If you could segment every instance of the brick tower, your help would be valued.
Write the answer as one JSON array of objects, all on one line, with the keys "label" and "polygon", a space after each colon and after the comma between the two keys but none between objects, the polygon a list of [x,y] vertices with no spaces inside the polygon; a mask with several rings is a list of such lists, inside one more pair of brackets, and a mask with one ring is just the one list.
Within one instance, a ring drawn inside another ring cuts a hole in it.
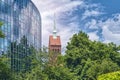
[{"label": "brick tower", "polygon": [[57,58],[58,55],[61,54],[61,43],[60,36],[57,36],[57,32],[55,24],[55,19],[54,21],[54,26],[53,35],[50,35],[49,38],[49,47],[50,59],[49,59],[51,63],[52,63],[56,62]]},{"label": "brick tower", "polygon": [[60,36],[56,36],[56,38],[53,37],[55,36],[50,35],[49,38],[49,51],[52,52],[61,54],[61,45]]}]

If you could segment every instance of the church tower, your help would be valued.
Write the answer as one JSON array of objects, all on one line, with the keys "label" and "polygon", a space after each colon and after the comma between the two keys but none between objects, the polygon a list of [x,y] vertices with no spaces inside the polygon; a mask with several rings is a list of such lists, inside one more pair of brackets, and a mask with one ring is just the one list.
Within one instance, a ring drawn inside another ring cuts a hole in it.
[{"label": "church tower", "polygon": [[[52,53],[50,59],[51,57],[50,61],[56,61],[57,56],[60,54],[61,54],[61,43],[60,36],[57,36],[57,33],[55,20],[54,18],[54,25],[53,34],[49,36],[49,53]],[[54,17],[55,19],[55,16]]]},{"label": "church tower", "polygon": [[[57,33],[55,20],[54,18],[54,24],[53,35],[50,35],[49,38],[49,52],[60,53],[61,55],[61,43],[60,36],[57,36]],[[55,16],[54,17],[55,19]]]}]

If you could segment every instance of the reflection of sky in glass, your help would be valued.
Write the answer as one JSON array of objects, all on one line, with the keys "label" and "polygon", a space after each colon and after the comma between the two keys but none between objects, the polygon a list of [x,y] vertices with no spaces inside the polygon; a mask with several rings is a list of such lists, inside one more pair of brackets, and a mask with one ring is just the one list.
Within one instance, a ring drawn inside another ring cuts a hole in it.
[{"label": "reflection of sky in glass", "polygon": [[0,22],[1,20],[4,24],[1,29],[5,33],[6,37],[3,41],[3,39],[0,39],[0,49],[5,49],[5,47],[9,46],[10,42],[17,41],[19,43],[21,38],[25,35],[28,39],[28,43],[32,45],[37,48],[40,48],[41,46],[41,27],[40,18],[41,20],[39,12],[32,2],[29,0],[0,0]]}]

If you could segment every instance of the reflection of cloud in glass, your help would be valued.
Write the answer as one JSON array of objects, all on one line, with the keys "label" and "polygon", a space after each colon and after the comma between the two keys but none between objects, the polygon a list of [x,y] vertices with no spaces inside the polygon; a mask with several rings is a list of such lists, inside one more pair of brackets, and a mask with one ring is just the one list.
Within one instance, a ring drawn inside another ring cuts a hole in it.
[{"label": "reflection of cloud in glass", "polygon": [[1,21],[5,24],[2,27],[2,31],[4,32],[6,36],[5,39],[0,39],[0,49],[3,50],[7,48],[11,42],[16,41],[18,42],[16,43],[19,43],[21,38],[25,35],[28,40],[28,44],[31,45],[33,45],[37,49],[41,47],[41,23],[40,23],[41,21],[40,14],[36,7],[35,6],[32,2],[31,0],[0,0],[0,21]]}]

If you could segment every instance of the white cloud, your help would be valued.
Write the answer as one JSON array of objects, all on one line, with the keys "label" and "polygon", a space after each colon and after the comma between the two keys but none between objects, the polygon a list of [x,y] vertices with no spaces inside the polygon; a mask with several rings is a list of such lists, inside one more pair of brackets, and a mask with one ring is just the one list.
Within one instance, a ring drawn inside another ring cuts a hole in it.
[{"label": "white cloud", "polygon": [[98,29],[98,25],[97,27],[98,23],[95,19],[92,19],[92,20],[86,23],[85,26],[89,28],[90,29]]},{"label": "white cloud", "polygon": [[118,45],[120,45],[120,14],[116,14],[114,15],[110,18],[109,18],[106,20],[105,21],[92,19],[91,21],[86,23],[86,26],[90,29],[96,29],[95,32],[92,32],[88,33],[90,39],[93,40],[99,40],[101,36],[99,36],[95,33],[98,32],[101,28],[101,33],[100,34],[102,35],[103,41],[104,43],[108,43],[113,42]]},{"label": "white cloud", "polygon": [[103,12],[102,8],[103,10],[103,6],[99,4],[95,3],[97,4],[93,3],[84,2],[84,6],[83,4],[81,8],[83,8],[85,10],[83,14],[82,15],[82,20],[83,20],[90,17],[97,17],[103,14],[105,14],[105,12]]},{"label": "white cloud", "polygon": [[117,44],[120,44],[120,34],[115,34],[111,32],[113,31],[110,31],[107,25],[105,27],[104,25],[102,29],[103,29],[102,35],[103,34],[105,40],[104,41],[104,42],[109,43],[109,42],[113,42]]},{"label": "white cloud", "polygon": [[98,10],[86,10],[83,15],[82,20],[83,20],[89,17],[96,17],[102,15],[100,14],[104,14]]},{"label": "white cloud", "polygon": [[111,33],[113,33],[117,34],[115,33],[120,34],[120,14],[116,14],[111,17],[113,18],[110,18],[103,23],[103,24],[108,26],[109,30],[113,32]]},{"label": "white cloud", "polygon": [[117,44],[118,45],[120,45],[120,14],[117,14],[115,15],[111,18],[107,19],[105,22],[101,22],[100,25],[102,29],[102,34],[105,40],[103,41],[105,42],[109,43],[107,42],[113,42]]},{"label": "white cloud", "polygon": [[87,33],[89,37],[90,40],[95,41],[93,40],[98,41],[99,39],[99,35],[98,37],[97,32],[89,32],[91,33]]}]

